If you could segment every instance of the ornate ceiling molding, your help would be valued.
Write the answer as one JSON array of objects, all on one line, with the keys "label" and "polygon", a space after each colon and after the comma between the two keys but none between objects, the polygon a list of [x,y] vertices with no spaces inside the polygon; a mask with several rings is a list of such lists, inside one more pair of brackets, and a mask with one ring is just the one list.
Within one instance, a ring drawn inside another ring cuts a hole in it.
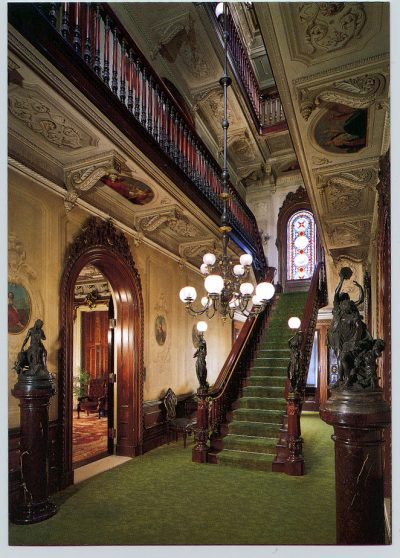
[{"label": "ornate ceiling molding", "polygon": [[370,220],[361,219],[357,220],[352,220],[328,225],[328,235],[332,246],[337,247],[341,247],[367,244],[368,246],[371,227],[371,223]]},{"label": "ornate ceiling molding", "polygon": [[182,243],[179,246],[179,253],[181,257],[186,260],[196,259],[208,252],[215,253],[216,247],[216,241],[213,239],[207,239],[203,241],[198,241]]},{"label": "ornate ceiling molding", "polygon": [[337,103],[356,108],[366,108],[372,105],[378,99],[382,96],[386,89],[386,78],[381,74],[376,73],[357,76],[339,80],[333,82],[331,86],[316,92],[306,88],[301,89],[298,93],[298,101],[301,115],[307,121],[312,113],[316,108],[324,103]]},{"label": "ornate ceiling molding", "polygon": [[351,261],[358,263],[365,261],[368,257],[368,246],[362,245],[364,246],[357,246],[334,248],[330,249],[329,251],[334,263],[341,262],[345,258]]},{"label": "ornate ceiling molding", "polygon": [[37,135],[40,135],[47,143],[69,152],[96,144],[96,140],[79,124],[65,114],[65,109],[49,98],[48,94],[38,86],[24,83],[23,87],[14,84],[10,89],[8,100],[8,108],[10,113],[27,128]]},{"label": "ornate ceiling molding", "polygon": [[89,159],[70,165],[65,165],[64,170],[65,184],[67,191],[64,202],[65,207],[67,211],[71,211],[76,204],[77,198],[90,190],[97,184],[99,180],[105,176],[117,176],[123,170],[129,172],[123,158],[117,152],[109,152],[97,157]]},{"label": "ornate ceiling molding", "polygon": [[135,227],[144,233],[155,233],[162,230],[173,233],[177,237],[195,237],[199,235],[199,231],[179,209],[175,206],[165,206],[156,211],[154,210],[140,214],[135,217]]},{"label": "ornate ceiling molding", "polygon": [[375,168],[364,168],[360,169],[354,169],[347,171],[343,171],[334,175],[320,175],[318,178],[318,187],[320,191],[330,187],[340,186],[348,188],[352,190],[363,190],[367,188],[373,189],[376,185],[378,181],[378,170]]},{"label": "ornate ceiling molding", "polygon": [[291,58],[307,65],[318,64],[328,60],[333,61],[339,57],[351,54],[355,56],[363,50],[370,41],[378,36],[382,31],[382,20],[387,12],[385,6],[375,5],[365,2],[311,2],[290,4],[282,2],[280,6],[282,18],[285,23],[284,32],[289,46]]},{"label": "ornate ceiling molding", "polygon": [[305,40],[310,48],[311,54],[316,53],[319,51],[329,52],[344,48],[351,41],[355,42],[360,36],[362,30],[366,22],[367,17],[362,3],[328,2],[315,3],[307,2],[299,6],[298,11],[298,22],[305,27]]},{"label": "ornate ceiling molding", "polygon": [[168,22],[163,24],[163,28],[158,30],[159,36],[155,48],[151,51],[150,56],[153,60],[159,54],[170,63],[175,63],[179,56],[191,74],[197,78],[204,78],[209,76],[210,72],[209,64],[207,62],[198,46],[195,27],[195,22],[190,13],[187,12],[173,19]]}]

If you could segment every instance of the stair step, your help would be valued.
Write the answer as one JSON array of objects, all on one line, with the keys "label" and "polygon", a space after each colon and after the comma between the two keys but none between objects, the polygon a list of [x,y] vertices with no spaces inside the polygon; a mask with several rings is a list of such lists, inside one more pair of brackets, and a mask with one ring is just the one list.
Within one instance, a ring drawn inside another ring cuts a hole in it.
[{"label": "stair step", "polygon": [[283,411],[286,407],[286,401],[283,397],[279,398],[265,397],[252,397],[242,396],[236,403],[238,409],[251,409],[274,410],[281,410]]},{"label": "stair step", "polygon": [[272,423],[281,425],[284,412],[284,410],[280,410],[274,409],[275,410],[261,409],[239,408],[232,411],[233,420],[238,421],[248,421],[253,422]]},{"label": "stair step", "polygon": [[249,385],[243,388],[243,395],[246,397],[276,397],[280,398],[283,396],[284,388],[284,384],[276,386],[264,385]]},{"label": "stair step", "polygon": [[249,387],[253,386],[268,387],[280,387],[283,391],[285,384],[286,376],[277,375],[275,376],[253,374],[247,378],[247,386]]},{"label": "stair step", "polygon": [[288,366],[280,367],[266,366],[264,365],[262,366],[253,366],[251,370],[251,376],[253,372],[254,374],[258,376],[275,376],[286,377],[287,367]]},{"label": "stair step", "polygon": [[276,438],[271,438],[247,435],[228,434],[223,440],[224,448],[223,449],[265,454],[271,454],[275,455],[276,451],[276,445],[277,441]]},{"label": "stair step", "polygon": [[279,434],[281,425],[280,424],[257,422],[244,421],[240,421],[234,420],[229,425],[229,434],[233,434],[255,436],[260,436],[270,438],[275,438],[275,445]]},{"label": "stair step", "polygon": [[250,469],[254,469],[271,471],[272,466],[272,462],[274,459],[274,455],[270,454],[264,454],[247,452],[243,452],[235,450],[224,450],[217,455],[218,464],[227,465],[233,465],[237,467],[241,467]]},{"label": "stair step", "polygon": [[289,357],[276,357],[278,358],[271,357],[257,356],[255,360],[254,361],[254,366],[266,366],[270,367],[272,366],[280,368],[283,366],[287,368],[287,366],[289,362]]}]

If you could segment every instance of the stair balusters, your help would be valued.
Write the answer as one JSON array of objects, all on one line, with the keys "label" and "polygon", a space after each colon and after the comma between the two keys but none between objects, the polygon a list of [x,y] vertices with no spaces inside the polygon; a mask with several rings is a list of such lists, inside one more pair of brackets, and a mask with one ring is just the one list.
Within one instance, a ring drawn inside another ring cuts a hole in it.
[{"label": "stair balusters", "polygon": [[[221,211],[221,201],[218,195],[221,191],[220,170],[213,158],[192,127],[187,121],[179,106],[146,61],[107,4],[71,3],[34,5],[48,20],[50,25],[56,28],[63,38],[94,72],[136,119],[158,143],[161,149],[174,161],[201,192],[217,209]],[[231,197],[228,203],[228,221],[246,241],[253,254],[256,274],[265,273],[265,258],[255,219],[231,184],[227,184]],[[255,82],[250,77],[246,79],[249,86]],[[58,12],[62,17],[57,20]]]}]

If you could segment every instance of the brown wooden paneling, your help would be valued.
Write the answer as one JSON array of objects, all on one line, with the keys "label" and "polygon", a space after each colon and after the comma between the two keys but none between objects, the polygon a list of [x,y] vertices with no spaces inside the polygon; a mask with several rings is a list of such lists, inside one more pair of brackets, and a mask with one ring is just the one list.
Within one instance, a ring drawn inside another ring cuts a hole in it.
[{"label": "brown wooden paneling", "polygon": [[108,374],[108,311],[96,311],[94,312],[82,312],[81,317],[81,356],[81,366],[90,373],[92,378],[105,378]]}]

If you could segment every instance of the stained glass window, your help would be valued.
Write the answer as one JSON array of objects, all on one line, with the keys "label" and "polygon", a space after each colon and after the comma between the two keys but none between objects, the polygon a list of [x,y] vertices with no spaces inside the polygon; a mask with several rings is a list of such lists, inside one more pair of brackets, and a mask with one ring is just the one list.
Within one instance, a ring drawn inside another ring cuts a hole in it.
[{"label": "stained glass window", "polygon": [[314,218],[311,212],[306,210],[302,210],[293,214],[288,221],[287,228],[287,280],[299,280],[311,278],[314,269],[315,261],[315,242],[316,234]]}]

